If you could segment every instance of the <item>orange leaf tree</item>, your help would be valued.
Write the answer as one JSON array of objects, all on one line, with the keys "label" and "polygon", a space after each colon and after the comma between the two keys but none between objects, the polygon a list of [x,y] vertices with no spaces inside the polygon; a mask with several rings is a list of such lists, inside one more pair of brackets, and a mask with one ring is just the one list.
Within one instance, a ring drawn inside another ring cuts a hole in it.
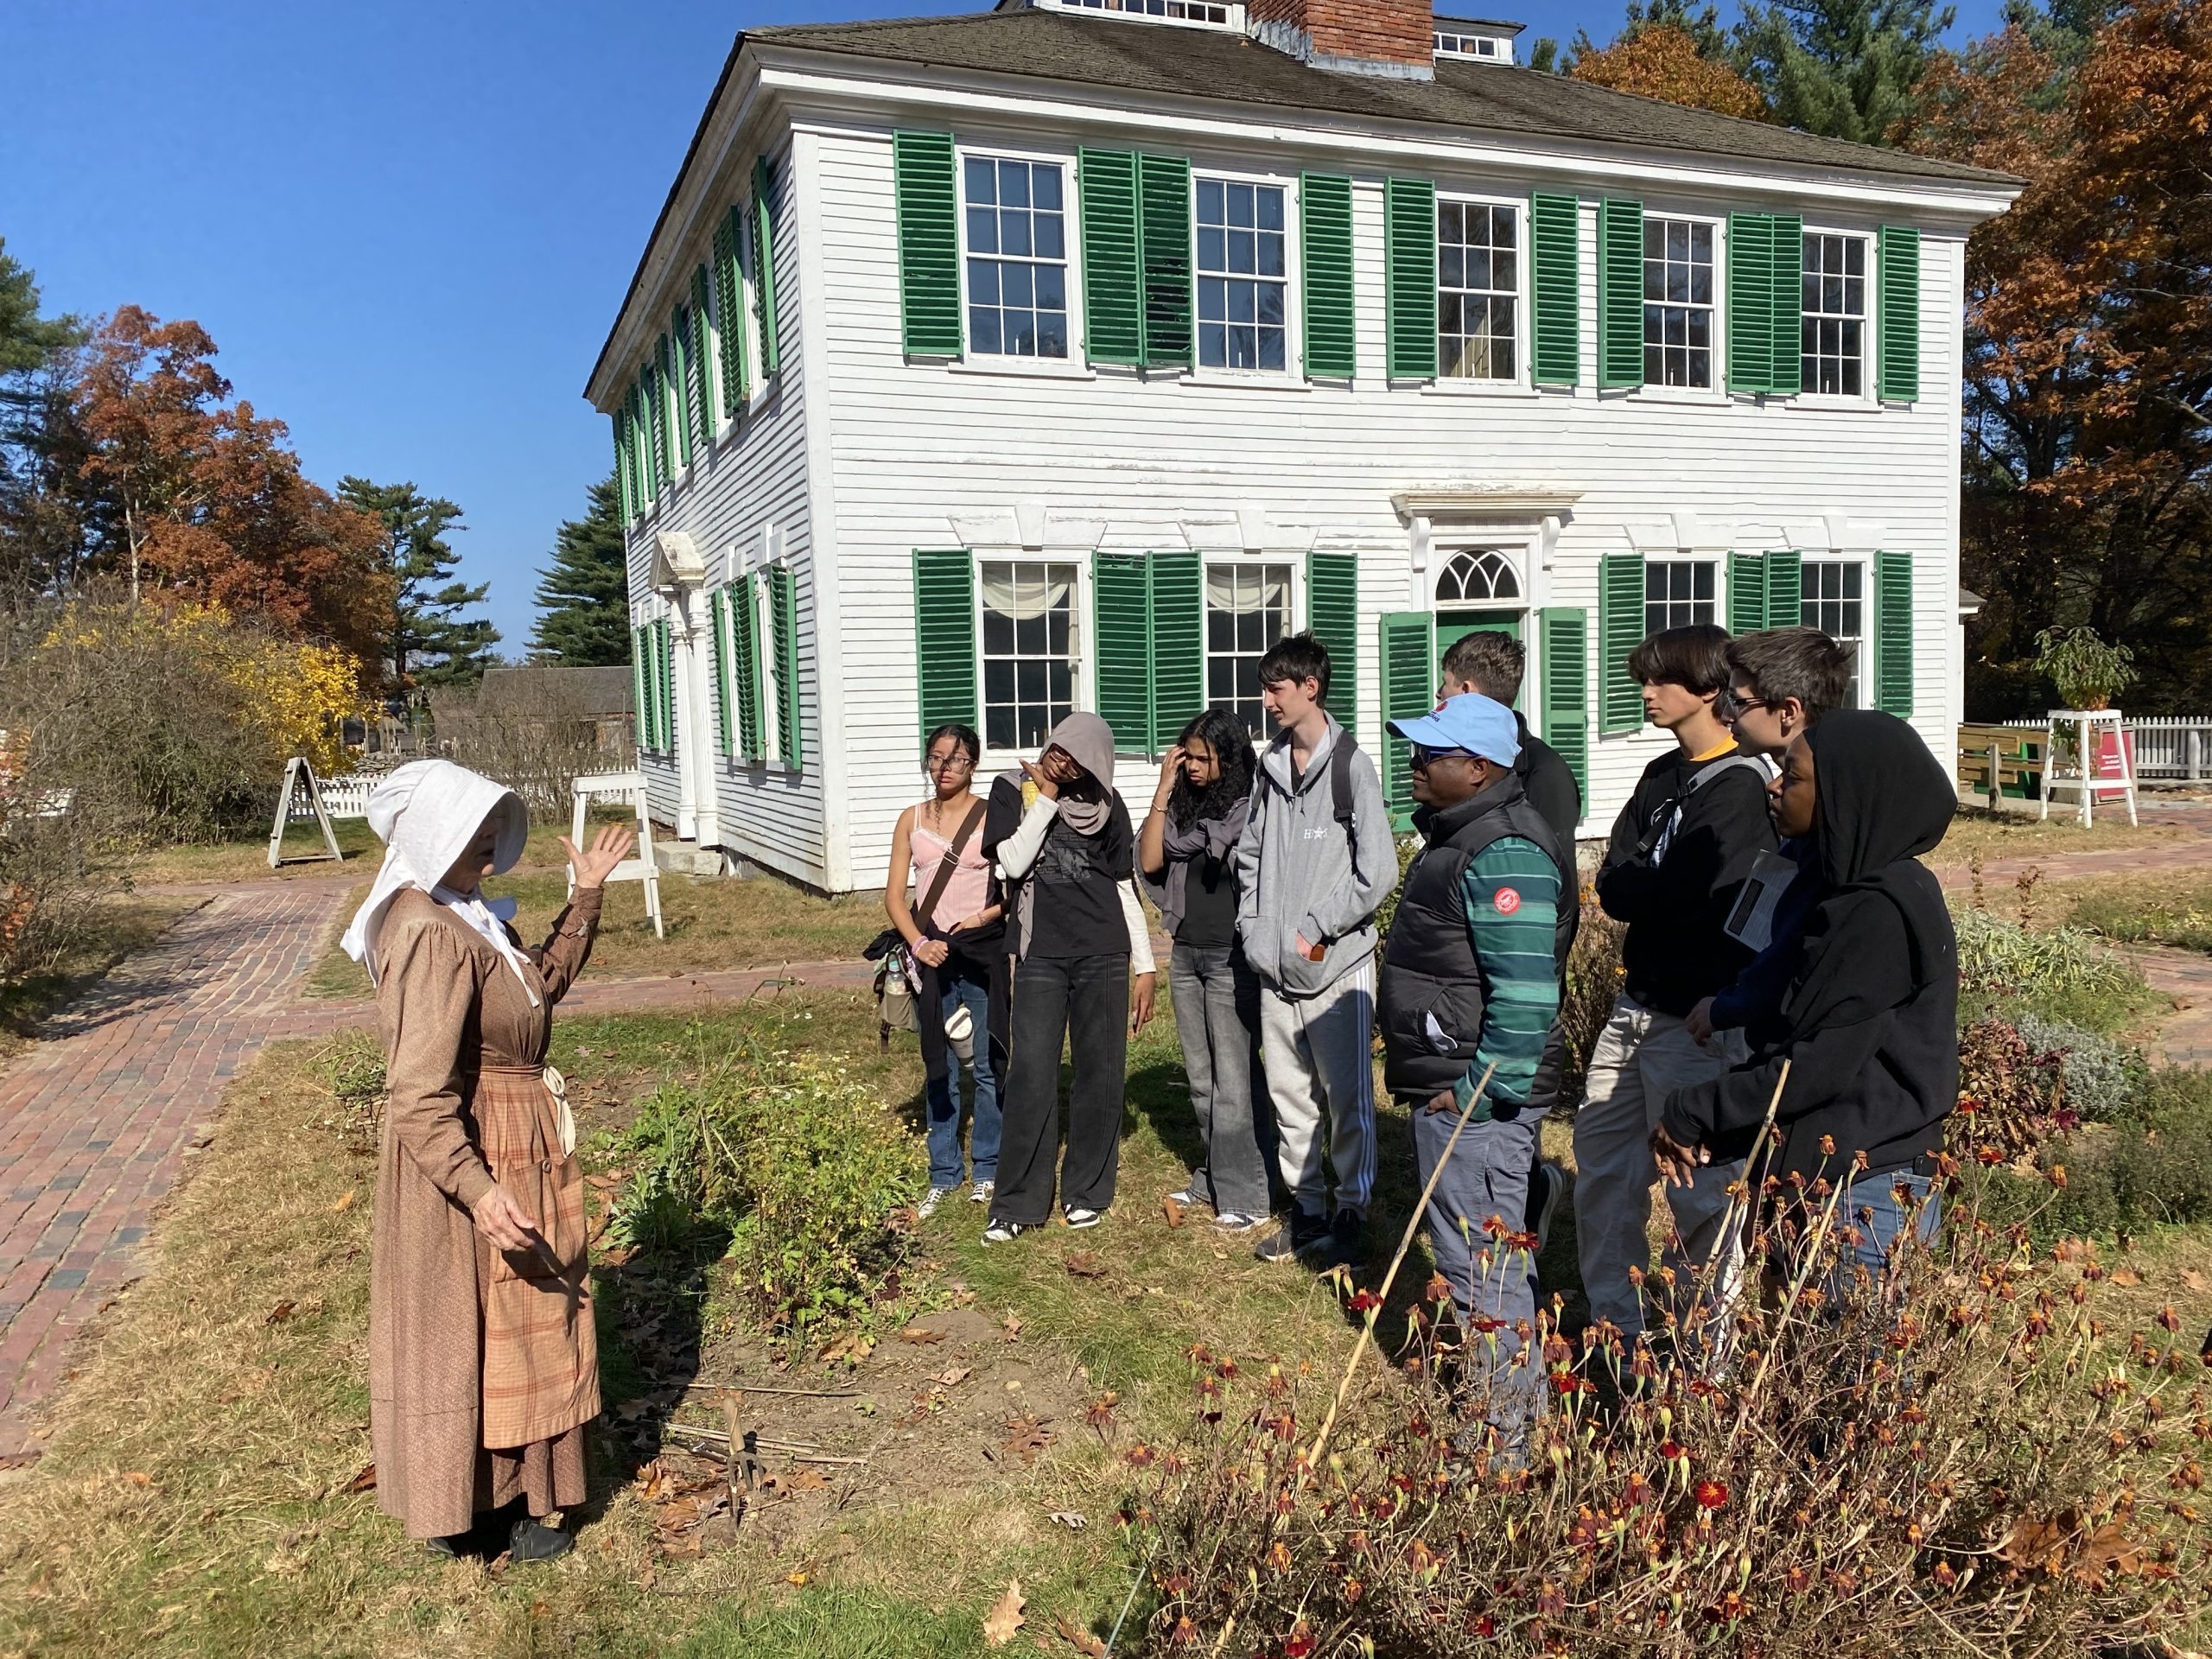
[{"label": "orange leaf tree", "polygon": [[1607,47],[1580,50],[1569,72],[1571,79],[1734,117],[1758,119],[1765,114],[1765,102],[1758,89],[1723,61],[1701,54],[1691,33],[1670,22],[1630,29]]}]

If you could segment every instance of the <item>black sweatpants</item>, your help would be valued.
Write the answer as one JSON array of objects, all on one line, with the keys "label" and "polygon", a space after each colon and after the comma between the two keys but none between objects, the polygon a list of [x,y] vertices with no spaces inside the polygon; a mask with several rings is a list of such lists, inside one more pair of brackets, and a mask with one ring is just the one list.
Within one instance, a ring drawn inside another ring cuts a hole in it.
[{"label": "black sweatpants", "polygon": [[[1114,1200],[1123,1104],[1129,1007],[1129,956],[1121,953],[1074,957],[1027,957],[1017,964],[1013,980],[1010,1065],[1001,1092],[1003,1123],[992,1218],[1027,1225],[1039,1225],[1050,1217],[1057,1179],[1062,1205],[1106,1211]],[[1063,1167],[1059,1121],[1059,1066],[1064,1036],[1073,1065]]]}]

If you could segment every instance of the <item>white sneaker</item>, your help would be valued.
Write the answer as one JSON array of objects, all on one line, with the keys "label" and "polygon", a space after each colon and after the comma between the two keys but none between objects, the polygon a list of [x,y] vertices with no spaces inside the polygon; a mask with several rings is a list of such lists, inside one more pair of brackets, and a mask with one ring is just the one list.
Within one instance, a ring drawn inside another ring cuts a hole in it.
[{"label": "white sneaker", "polygon": [[995,1180],[980,1180],[974,1184],[969,1193],[970,1201],[981,1204],[988,1204],[995,1195]]},{"label": "white sneaker", "polygon": [[982,1235],[982,1243],[986,1246],[1011,1241],[1033,1229],[1030,1225],[1012,1222],[994,1220]]},{"label": "white sneaker", "polygon": [[1103,1218],[1101,1212],[1083,1206],[1073,1206],[1064,1210],[1064,1218],[1066,1225],[1072,1230],[1082,1230],[1097,1226]]},{"label": "white sneaker", "polygon": [[1181,1190],[1168,1195],[1169,1201],[1179,1206],[1186,1209],[1201,1205],[1206,1202],[1196,1191],[1195,1181]]},{"label": "white sneaker", "polygon": [[917,1220],[926,1219],[934,1214],[946,1198],[957,1189],[949,1187],[932,1187],[923,1199],[915,1205]]},{"label": "white sneaker", "polygon": [[1261,1226],[1268,1217],[1262,1216],[1233,1211],[1217,1212],[1215,1224],[1219,1230],[1228,1233],[1239,1234],[1250,1231]]}]

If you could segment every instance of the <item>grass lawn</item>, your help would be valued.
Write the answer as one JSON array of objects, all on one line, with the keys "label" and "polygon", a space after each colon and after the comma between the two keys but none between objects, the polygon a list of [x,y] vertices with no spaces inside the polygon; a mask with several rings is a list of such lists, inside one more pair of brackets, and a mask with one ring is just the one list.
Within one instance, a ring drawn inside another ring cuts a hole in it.
[{"label": "grass lawn", "polygon": [[2137,878],[2109,877],[2067,883],[2047,896],[2055,908],[2062,908],[2073,924],[2122,942],[2164,945],[2212,953],[2212,874],[2193,878],[2183,873],[2169,873],[2153,882]]},{"label": "grass lawn", "polygon": [[93,905],[89,922],[51,969],[0,987],[0,1056],[13,1051],[31,1032],[38,1020],[96,982],[126,957],[149,947],[177,918],[194,907],[195,900],[178,897],[115,894]]},{"label": "grass lawn", "polygon": [[2162,825],[2130,826],[2123,821],[2101,817],[2086,830],[2070,817],[2039,821],[2030,812],[1999,811],[1961,804],[1942,842],[1926,860],[1933,866],[1962,866],[1977,855],[1986,862],[2006,859],[2155,846],[2192,838],[2189,830]]},{"label": "grass lawn", "polygon": [[[249,880],[328,876],[334,870],[318,828],[311,822],[289,825],[282,851],[290,861],[272,871],[268,863],[266,834],[238,842],[162,849],[140,856],[132,865],[131,876],[137,885],[226,885]],[[567,820],[534,822],[518,870],[563,869],[566,859],[558,839],[568,829]],[[361,862],[372,867],[382,856],[382,845],[364,819],[334,819],[333,830],[346,865]],[[593,822],[629,822],[627,815],[602,810],[594,814]]]}]

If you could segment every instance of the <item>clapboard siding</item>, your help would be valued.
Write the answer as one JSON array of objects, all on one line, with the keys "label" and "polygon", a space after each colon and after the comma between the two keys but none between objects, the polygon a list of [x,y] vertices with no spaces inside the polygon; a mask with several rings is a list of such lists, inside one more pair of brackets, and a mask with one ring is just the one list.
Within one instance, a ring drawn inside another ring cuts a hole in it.
[{"label": "clapboard siding", "polygon": [[[1933,229],[1923,238],[1923,398],[1910,409],[1837,408],[1595,391],[1595,182],[1583,189],[1582,385],[1572,392],[1470,395],[1385,385],[1381,173],[1353,168],[1358,378],[1354,385],[1217,385],[1105,369],[1093,378],[989,374],[903,360],[888,135],[839,128],[817,139],[823,303],[820,393],[830,400],[825,465],[835,517],[840,655],[869,695],[848,698],[842,726],[854,881],[873,886],[899,810],[919,795],[911,559],[914,548],[960,545],[951,518],[1042,499],[1057,513],[1104,519],[1108,550],[1182,548],[1184,518],[1230,518],[1239,504],[1264,507],[1293,561],[1309,546],[1360,552],[1359,741],[1381,752],[1376,621],[1385,613],[1428,606],[1392,495],[1409,489],[1494,485],[1580,491],[1547,573],[1523,571],[1538,603],[1588,608],[1594,646],[1598,561],[1683,513],[1702,520],[1701,557],[1790,543],[1814,552],[1831,512],[1878,529],[1865,543],[1916,555],[1916,725],[1941,753],[1956,694],[1956,391],[1961,238]],[[1651,733],[1592,739],[1588,835],[1600,835],[1663,738]],[[1524,197],[1529,180],[1441,176],[1430,164],[1392,169],[1438,179],[1442,189]],[[1815,226],[1867,230],[1895,211],[1853,219],[1826,208],[1807,212]],[[1073,136],[1029,134],[1020,146],[1073,155]],[[1649,198],[1652,210],[1718,211],[1714,203]],[[1141,801],[1148,777],[1123,775],[1123,792]],[[1274,163],[1294,184],[1295,164]]]}]

